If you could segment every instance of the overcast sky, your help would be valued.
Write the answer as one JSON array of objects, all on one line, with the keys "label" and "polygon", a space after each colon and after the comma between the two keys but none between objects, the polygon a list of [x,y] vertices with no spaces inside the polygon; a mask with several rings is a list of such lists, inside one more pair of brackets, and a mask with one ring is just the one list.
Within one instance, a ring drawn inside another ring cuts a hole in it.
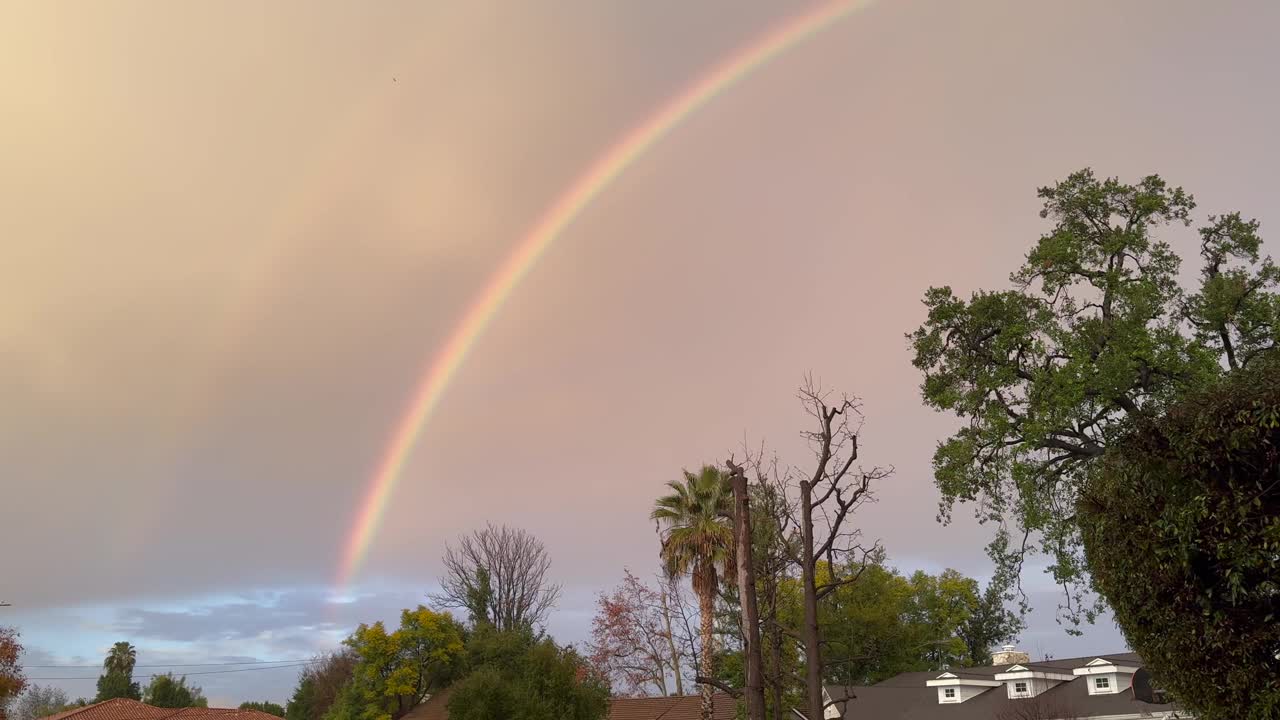
[{"label": "overcast sky", "polygon": [[[927,286],[999,287],[1043,229],[1034,190],[1084,166],[1129,180],[1154,171],[1193,192],[1207,213],[1239,209],[1271,228],[1276,219],[1280,5],[1270,2],[882,0],[790,51],[710,102],[639,160],[568,229],[514,294],[460,371],[413,454],[354,587],[340,599],[332,585],[359,501],[426,365],[487,277],[539,215],[594,158],[711,64],[814,3],[744,0],[176,3],[7,0],[0,7],[0,579],[0,621],[21,627],[30,665],[97,665],[111,641],[130,639],[144,664],[296,659],[333,646],[357,622],[393,617],[434,587],[443,541],[492,520],[522,526],[546,541],[567,594],[550,626],[562,641],[585,637],[594,593],[618,582],[624,566],[650,573],[658,544],[646,512],[665,481],[748,440],[803,462],[794,389],[806,371],[865,400],[864,457],[897,470],[858,522],[902,570],[954,568],[983,577],[987,532],[965,519],[940,527],[929,457],[954,422],[922,407],[903,334],[919,324]],[[1059,657],[1117,650],[1124,642],[1109,621],[1071,639],[1053,622],[1054,595],[1042,594],[1024,647]],[[288,696],[297,668],[193,677],[217,704]],[[97,675],[93,669],[30,669],[33,678]],[[92,696],[92,680],[55,681],[74,695]]]}]

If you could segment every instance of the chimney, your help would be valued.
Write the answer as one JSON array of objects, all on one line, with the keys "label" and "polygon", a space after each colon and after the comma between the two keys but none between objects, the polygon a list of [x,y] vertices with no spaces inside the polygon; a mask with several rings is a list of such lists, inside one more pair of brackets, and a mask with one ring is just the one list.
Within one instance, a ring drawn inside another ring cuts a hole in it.
[{"label": "chimney", "polygon": [[1002,646],[1000,651],[993,653],[992,658],[992,664],[995,666],[1005,666],[1030,662],[1030,657],[1027,653],[1016,650],[1014,645],[1008,644]]}]

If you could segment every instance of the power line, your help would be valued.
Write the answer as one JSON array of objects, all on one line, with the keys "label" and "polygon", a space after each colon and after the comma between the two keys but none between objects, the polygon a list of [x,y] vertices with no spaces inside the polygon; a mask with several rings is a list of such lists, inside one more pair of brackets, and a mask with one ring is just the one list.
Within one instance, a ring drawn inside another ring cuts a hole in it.
[{"label": "power line", "polygon": [[[180,663],[160,664],[150,664],[134,665],[135,668],[161,668],[184,667],[211,667],[253,665],[305,662],[297,659],[266,661],[223,662],[213,663],[198,663],[184,664]],[[54,664],[46,665],[24,664],[26,668],[102,668],[102,664],[74,665],[70,664]]]},{"label": "power line", "polygon": [[[275,665],[268,667],[254,667],[225,670],[203,671],[183,674],[187,677],[191,676],[234,673],[252,671],[258,671],[299,667],[315,664],[313,660],[304,662],[297,662],[286,665]],[[36,677],[26,678],[30,680],[97,680],[95,676],[59,676],[55,677]],[[133,676],[132,679],[148,679],[157,677],[166,673],[158,673],[145,675]]]}]

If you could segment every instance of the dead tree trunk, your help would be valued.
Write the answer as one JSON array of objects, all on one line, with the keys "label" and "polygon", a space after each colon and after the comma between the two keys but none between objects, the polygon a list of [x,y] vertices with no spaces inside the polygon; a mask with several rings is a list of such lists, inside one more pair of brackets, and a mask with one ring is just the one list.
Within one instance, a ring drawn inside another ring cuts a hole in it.
[{"label": "dead tree trunk", "polygon": [[735,501],[735,526],[738,585],[742,617],[745,665],[745,685],[744,690],[748,720],[765,720],[765,707],[763,683],[761,639],[752,546],[753,532],[747,479],[742,467],[727,460]]},{"label": "dead tree trunk", "polygon": [[818,606],[813,518],[812,486],[810,482],[802,480],[800,484],[801,538],[801,568],[803,595],[803,616],[801,634],[805,657],[806,704],[807,716],[810,720],[819,720],[823,717],[824,703],[822,696],[822,669],[821,636],[818,621]]},{"label": "dead tree trunk", "polygon": [[[812,472],[799,477],[799,521],[801,540],[797,558],[800,564],[803,596],[803,619],[799,634],[805,653],[805,707],[809,720],[822,720],[825,708],[823,697],[823,639],[818,620],[819,604],[829,595],[857,580],[870,557],[878,550],[878,542],[868,549],[858,543],[859,531],[844,527],[854,511],[872,498],[870,491],[871,482],[888,476],[892,471],[878,468],[866,471],[854,467],[858,457],[858,428],[850,422],[850,417],[860,418],[859,407],[854,399],[845,396],[837,405],[827,405],[827,395],[809,379],[799,393],[801,400],[818,423],[818,430],[805,433],[815,453],[816,463]],[[825,526],[819,539],[814,523],[820,519]],[[820,562],[828,575],[821,581],[817,578]]]}]

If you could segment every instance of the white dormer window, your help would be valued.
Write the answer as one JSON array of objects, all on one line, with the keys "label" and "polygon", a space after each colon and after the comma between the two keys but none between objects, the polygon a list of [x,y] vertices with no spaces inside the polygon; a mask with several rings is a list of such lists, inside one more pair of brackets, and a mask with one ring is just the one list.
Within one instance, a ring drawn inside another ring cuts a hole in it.
[{"label": "white dormer window", "polygon": [[1138,670],[1137,666],[1126,665],[1106,658],[1096,658],[1085,665],[1073,670],[1074,676],[1084,676],[1088,678],[1087,691],[1089,695],[1119,694],[1130,685],[1134,674]]},{"label": "white dormer window", "polygon": [[1060,683],[1072,680],[1073,676],[1054,669],[1024,665],[1012,665],[1003,672],[995,674],[992,679],[1006,683],[1007,695],[1010,699],[1035,697]]},{"label": "white dormer window", "polygon": [[962,703],[995,687],[999,687],[1003,683],[990,679],[972,676],[963,676],[950,672],[944,672],[934,679],[927,681],[926,686],[937,688],[938,694],[938,703],[943,704]]}]

